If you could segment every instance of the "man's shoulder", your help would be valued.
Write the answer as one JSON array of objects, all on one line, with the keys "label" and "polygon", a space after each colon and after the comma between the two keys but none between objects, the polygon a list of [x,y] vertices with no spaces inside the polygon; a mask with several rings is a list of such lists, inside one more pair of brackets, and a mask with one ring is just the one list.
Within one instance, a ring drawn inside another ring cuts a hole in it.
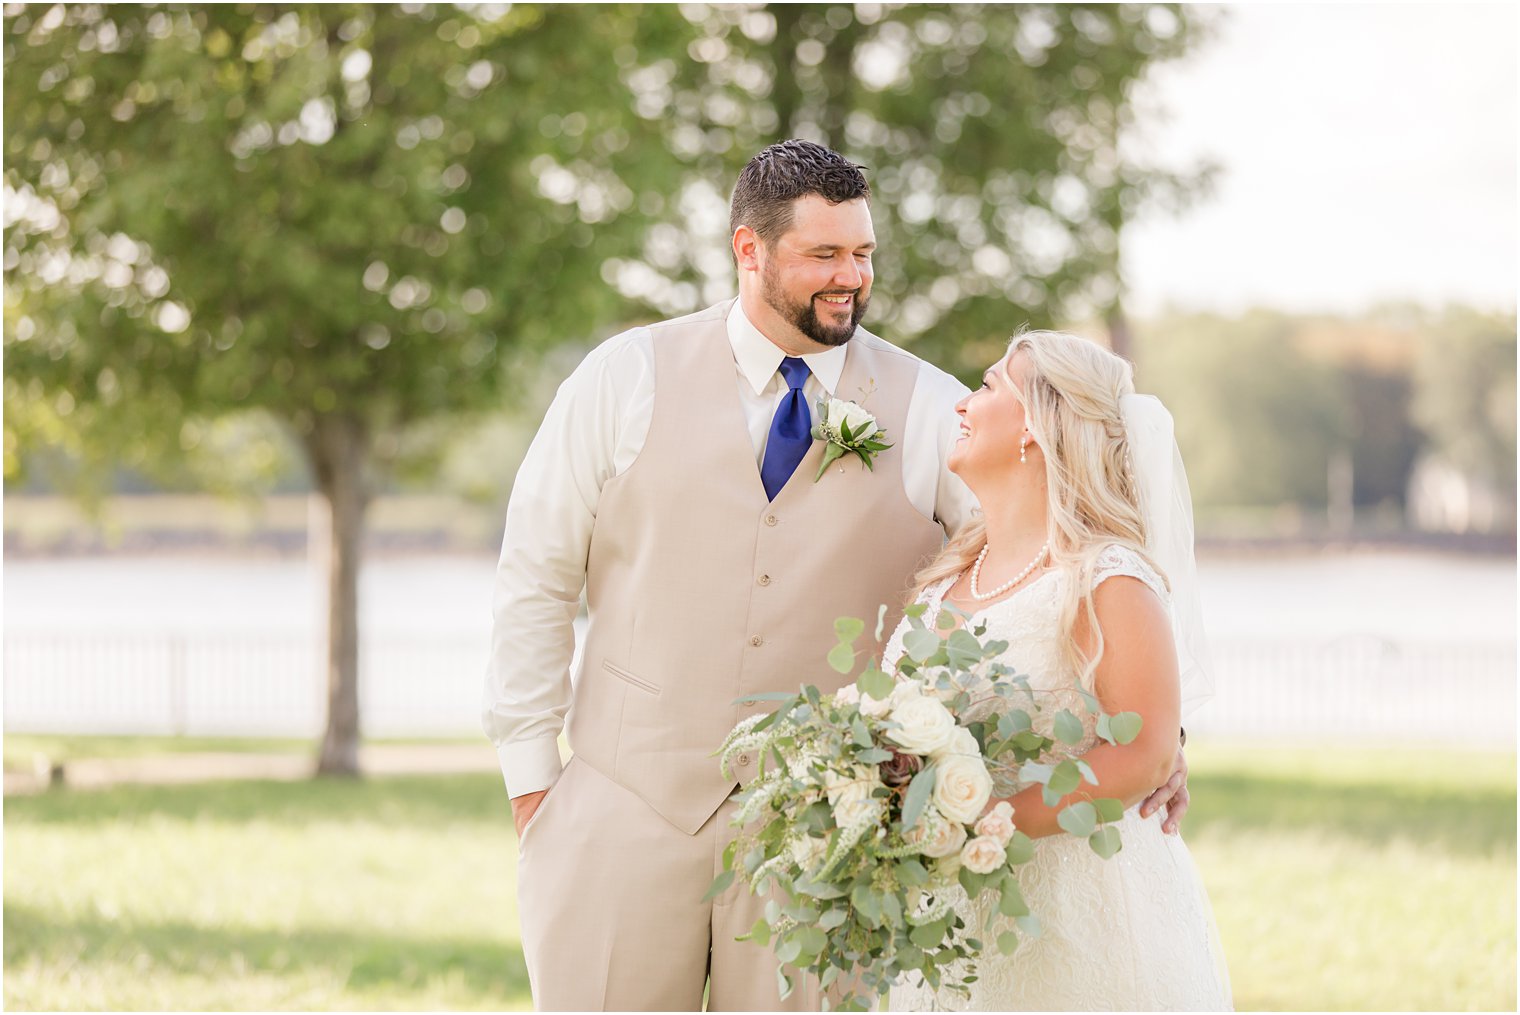
[{"label": "man's shoulder", "polygon": [[858,328],[851,340],[852,344],[857,343],[874,354],[895,358],[916,368],[916,390],[935,396],[952,396],[952,400],[958,400],[968,389],[958,378],[932,363],[862,328]]}]

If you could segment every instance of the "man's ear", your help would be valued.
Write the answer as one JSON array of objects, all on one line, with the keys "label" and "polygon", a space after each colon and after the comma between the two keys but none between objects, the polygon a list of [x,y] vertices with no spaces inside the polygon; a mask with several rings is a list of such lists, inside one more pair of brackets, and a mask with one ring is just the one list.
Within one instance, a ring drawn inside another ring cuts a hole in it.
[{"label": "man's ear", "polygon": [[761,243],[758,236],[750,226],[742,225],[736,229],[732,239],[732,246],[737,265],[742,270],[758,271],[760,267],[759,254]]}]

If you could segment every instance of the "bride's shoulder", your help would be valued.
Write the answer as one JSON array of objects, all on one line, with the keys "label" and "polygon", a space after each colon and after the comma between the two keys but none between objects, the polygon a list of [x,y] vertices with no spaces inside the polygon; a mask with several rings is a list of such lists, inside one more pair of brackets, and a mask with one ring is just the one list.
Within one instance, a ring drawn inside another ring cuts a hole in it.
[{"label": "bride's shoulder", "polygon": [[1107,544],[1101,548],[1094,560],[1091,585],[1095,591],[1103,582],[1115,577],[1130,577],[1139,580],[1165,602],[1169,598],[1166,583],[1144,556],[1128,545],[1116,542]]}]

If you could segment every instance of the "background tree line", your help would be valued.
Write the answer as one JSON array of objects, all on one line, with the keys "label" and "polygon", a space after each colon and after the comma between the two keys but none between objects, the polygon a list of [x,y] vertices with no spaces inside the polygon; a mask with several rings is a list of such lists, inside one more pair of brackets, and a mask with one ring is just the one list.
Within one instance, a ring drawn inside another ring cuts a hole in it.
[{"label": "background tree line", "polygon": [[1118,246],[1123,223],[1149,201],[1181,202],[1200,177],[1161,172],[1123,157],[1118,140],[1132,125],[1131,90],[1153,63],[1181,54],[1197,37],[1198,17],[1180,5],[422,5],[8,5],[5,10],[5,469],[12,483],[41,461],[75,466],[63,478],[86,495],[120,466],[173,477],[203,471],[231,485],[278,462],[251,434],[268,425],[287,436],[331,512],[328,728],[318,768],[347,773],[357,769],[357,577],[366,509],[375,491],[397,474],[428,472],[454,425],[518,400],[545,350],[602,335],[624,322],[690,310],[732,293],[724,206],[736,170],[762,145],[797,134],[827,141],[870,169],[881,243],[875,321],[882,330],[961,372],[979,369],[1006,336],[1010,314],[1046,325],[1078,311],[1110,319],[1123,342]]}]

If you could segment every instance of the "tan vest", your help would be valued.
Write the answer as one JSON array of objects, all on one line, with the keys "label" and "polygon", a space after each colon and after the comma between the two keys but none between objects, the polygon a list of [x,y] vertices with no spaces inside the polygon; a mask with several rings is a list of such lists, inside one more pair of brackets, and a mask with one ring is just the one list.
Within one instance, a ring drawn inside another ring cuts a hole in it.
[{"label": "tan vest", "polygon": [[[814,484],[823,446],[816,441],[774,502],[767,501],[737,392],[736,368],[725,322],[731,301],[693,315],[652,326],[656,379],[654,410],[646,443],[632,466],[603,486],[587,562],[589,626],[567,726],[570,745],[576,756],[632,791],[675,826],[692,834],[717,810],[735,784],[722,776],[714,752],[734,723],[775,703],[739,706],[735,700],[755,693],[796,690],[807,682],[831,692],[845,680],[825,663],[837,616],[867,620],[866,650],[880,603],[890,607],[885,634],[894,628],[913,571],[942,544],[942,530],[912,507],[904,491],[900,460],[903,428],[919,368],[915,358],[860,330],[851,340],[836,397],[862,402],[885,429],[894,447],[877,455],[869,472],[853,454],[840,459]],[[738,775],[753,776],[753,758]]]}]

